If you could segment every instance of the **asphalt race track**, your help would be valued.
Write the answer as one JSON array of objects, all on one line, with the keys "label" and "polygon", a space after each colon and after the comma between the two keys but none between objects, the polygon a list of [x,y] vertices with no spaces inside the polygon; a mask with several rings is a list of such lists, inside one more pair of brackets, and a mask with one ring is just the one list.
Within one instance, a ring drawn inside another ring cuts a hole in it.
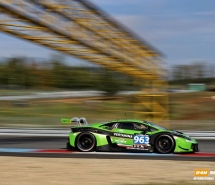
[{"label": "asphalt race track", "polygon": [[131,153],[120,153],[98,152],[84,153],[76,151],[66,151],[65,146],[67,141],[67,137],[39,137],[31,136],[33,137],[9,136],[0,136],[0,156],[11,156],[48,157],[53,157],[82,158],[95,158],[118,159],[145,159],[180,160],[192,160],[211,161],[215,161],[215,140],[199,140],[199,147],[201,152],[194,154],[164,154],[166,155],[161,154],[136,152]]},{"label": "asphalt race track", "polygon": [[211,161],[215,161],[215,140],[198,140],[200,152],[195,154],[164,154],[166,155],[161,154],[136,152],[122,153],[117,152],[112,153],[106,152],[96,152],[84,153],[76,151],[68,151],[65,149],[67,138],[63,137],[30,137],[0,136],[0,156],[7,156],[40,157],[52,157],[81,158],[95,158],[118,159],[149,159],[172,160],[186,160]]}]

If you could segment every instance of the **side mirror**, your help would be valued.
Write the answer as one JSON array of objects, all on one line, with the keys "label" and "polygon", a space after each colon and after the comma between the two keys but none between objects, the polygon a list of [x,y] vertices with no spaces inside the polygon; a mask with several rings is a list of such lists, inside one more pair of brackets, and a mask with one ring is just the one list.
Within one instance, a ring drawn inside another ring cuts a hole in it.
[{"label": "side mirror", "polygon": [[146,128],[142,130],[142,134],[144,134],[145,135],[148,131],[148,129]]}]

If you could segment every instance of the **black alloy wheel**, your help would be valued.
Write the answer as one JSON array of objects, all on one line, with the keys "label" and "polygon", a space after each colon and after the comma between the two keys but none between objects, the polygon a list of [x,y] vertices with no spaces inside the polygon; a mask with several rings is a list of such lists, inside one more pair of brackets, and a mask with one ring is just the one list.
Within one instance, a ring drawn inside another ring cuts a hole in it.
[{"label": "black alloy wheel", "polygon": [[89,152],[94,150],[96,145],[96,140],[94,136],[90,133],[82,133],[77,137],[76,144],[76,145],[79,150],[83,152]]},{"label": "black alloy wheel", "polygon": [[167,135],[162,135],[158,136],[158,137],[155,142],[155,150],[160,153],[164,154],[171,153],[174,151],[175,144],[173,138],[171,136]]}]

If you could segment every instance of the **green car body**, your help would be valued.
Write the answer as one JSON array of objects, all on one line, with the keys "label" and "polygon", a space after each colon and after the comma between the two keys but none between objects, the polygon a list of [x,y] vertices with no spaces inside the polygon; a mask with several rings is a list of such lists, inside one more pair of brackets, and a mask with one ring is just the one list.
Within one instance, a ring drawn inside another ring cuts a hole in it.
[{"label": "green car body", "polygon": [[127,120],[117,120],[109,122],[94,123],[89,125],[87,124],[76,126],[71,127],[71,131],[69,135],[67,146],[68,149],[77,149],[84,152],[99,151],[139,151],[146,152],[171,153],[177,153],[198,152],[198,144],[196,140],[192,138],[181,132],[173,130],[169,130],[153,123],[147,121],[143,121],[131,119],[130,120],[126,119]]}]

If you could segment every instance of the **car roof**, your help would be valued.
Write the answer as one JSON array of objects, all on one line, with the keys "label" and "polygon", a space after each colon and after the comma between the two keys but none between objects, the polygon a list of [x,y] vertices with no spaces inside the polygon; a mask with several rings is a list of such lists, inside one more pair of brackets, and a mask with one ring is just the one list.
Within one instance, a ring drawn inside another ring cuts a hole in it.
[{"label": "car roof", "polygon": [[110,121],[112,122],[135,122],[142,123],[146,121],[143,121],[135,119],[121,119],[117,120]]}]

